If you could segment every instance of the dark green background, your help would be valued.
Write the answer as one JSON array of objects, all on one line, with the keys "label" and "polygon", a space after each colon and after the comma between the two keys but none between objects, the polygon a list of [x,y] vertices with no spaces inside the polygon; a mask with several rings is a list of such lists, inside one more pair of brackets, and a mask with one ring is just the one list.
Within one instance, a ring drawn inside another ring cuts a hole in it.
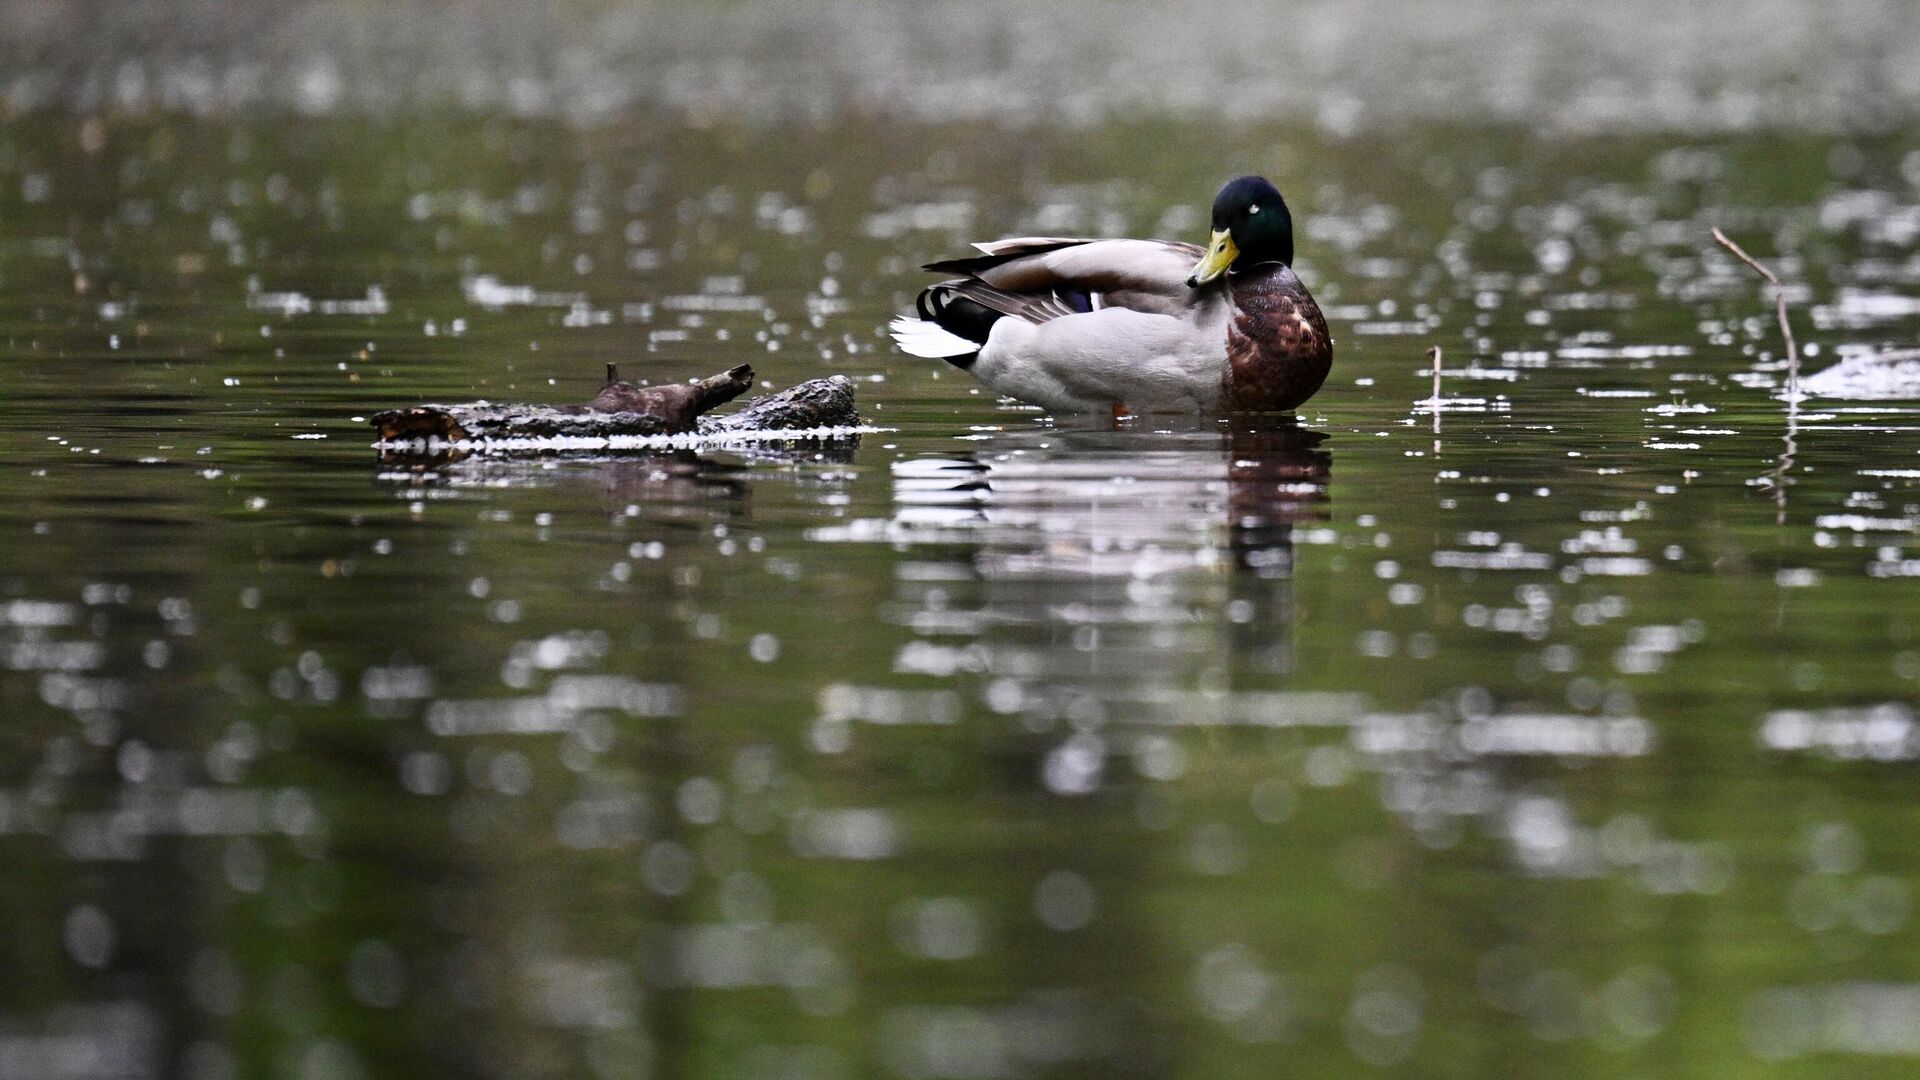
[{"label": "dark green background", "polygon": [[[1913,342],[1914,315],[1848,319],[1847,294],[1913,294],[1920,146],[1902,133],[1545,134],[1534,125],[1425,119],[1339,129],[1309,115],[935,121],[851,110],[806,121],[635,107],[588,125],[450,109],[189,115],[66,103],[0,117],[0,1063],[0,1075],[263,1077],[1907,1076],[1920,1049],[1911,720],[1920,665],[1913,559],[1920,435],[1912,404],[1807,401],[1788,425],[1768,296],[1707,237],[1720,224],[1786,275],[1815,368],[1844,346]],[[1299,264],[1337,336],[1336,373],[1291,432],[1168,418],[1056,423],[890,347],[881,329],[923,282],[916,264],[1009,232],[1197,236],[1214,187],[1243,169],[1272,176],[1300,222]],[[770,386],[846,372],[873,427],[855,451],[482,461],[425,471],[379,463],[360,416],[420,399],[584,400],[609,361],[633,378],[676,379],[750,361]],[[666,687],[640,703],[560,716],[561,733],[437,734],[472,702],[536,700],[578,674]],[[1764,747],[1770,713],[1879,708],[1893,761]],[[1631,756],[1559,756],[1536,740],[1540,729],[1651,737]],[[1431,344],[1456,373],[1440,433],[1421,409]],[[462,289],[482,274],[544,301],[488,311]],[[1043,879],[1094,905],[1055,929],[1035,905]],[[819,836],[880,839],[865,861],[820,851]],[[1490,751],[1475,739],[1495,722],[1536,741]],[[323,313],[379,288],[384,314]],[[287,291],[316,305],[288,316],[261,298]]]}]

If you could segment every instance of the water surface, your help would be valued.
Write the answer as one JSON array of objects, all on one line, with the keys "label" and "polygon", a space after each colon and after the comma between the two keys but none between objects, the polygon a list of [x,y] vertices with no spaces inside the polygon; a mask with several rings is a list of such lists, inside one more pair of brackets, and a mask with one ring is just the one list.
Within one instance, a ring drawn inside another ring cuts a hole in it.
[{"label": "water surface", "polygon": [[[1807,400],[1791,411],[1767,296],[1706,234],[1719,224],[1784,273],[1812,367],[1920,332],[1920,151],[1898,137],[1610,135],[1539,140],[1504,126],[1420,126],[1344,137],[1321,126],[1120,120],[1077,129],[843,119],[774,127],[649,116],[582,128],[498,118],[248,120],[34,112],[0,122],[0,871],[0,1077],[934,1077],[1306,1075],[1907,1076],[1920,1049],[1911,784],[1919,655],[1920,403]],[[1274,176],[1301,222],[1300,264],[1338,339],[1335,375],[1295,422],[1052,419],[889,348],[882,327],[923,282],[916,264],[1003,233],[1197,236],[1214,186],[1241,168]],[[403,465],[376,456],[364,416],[416,400],[585,400],[611,361],[632,378],[679,379],[750,361],[769,386],[847,373],[876,432],[851,445]],[[1424,355],[1446,356],[1437,417]]]}]

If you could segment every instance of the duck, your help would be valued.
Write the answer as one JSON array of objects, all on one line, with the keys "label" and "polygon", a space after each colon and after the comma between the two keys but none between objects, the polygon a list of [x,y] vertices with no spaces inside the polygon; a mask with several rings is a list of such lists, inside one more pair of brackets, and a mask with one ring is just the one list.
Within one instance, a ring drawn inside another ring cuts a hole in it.
[{"label": "duck", "polygon": [[1279,191],[1266,178],[1248,175],[1227,181],[1211,204],[1211,232],[1206,246],[1172,240],[1021,237],[973,244],[979,255],[929,262],[924,269],[954,276],[925,288],[915,300],[915,313],[894,318],[889,331],[901,350],[909,355],[947,361],[999,394],[1058,412],[1284,412],[1298,408],[1319,390],[1332,368],[1333,344],[1322,312],[1294,270],[1293,216]]}]

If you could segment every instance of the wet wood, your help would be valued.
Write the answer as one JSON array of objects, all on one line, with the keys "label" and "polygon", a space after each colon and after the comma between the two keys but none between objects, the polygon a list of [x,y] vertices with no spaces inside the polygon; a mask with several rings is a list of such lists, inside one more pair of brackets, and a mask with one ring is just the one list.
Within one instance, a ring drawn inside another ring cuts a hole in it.
[{"label": "wet wood", "polygon": [[1784,285],[1773,271],[1750,255],[1717,227],[1711,233],[1716,241],[1757,273],[1773,287],[1777,321],[1785,345],[1788,368],[1788,392],[1790,400],[1798,399],[1799,352],[1789,319]]},{"label": "wet wood", "polygon": [[662,435],[693,431],[700,415],[739,396],[752,386],[753,370],[746,364],[698,381],[645,387],[611,378],[618,372],[609,364],[609,381],[589,403],[575,405],[499,404],[484,402],[455,405],[423,405],[377,413],[370,419],[383,443],[435,438],[449,442],[565,436]]},{"label": "wet wood", "polygon": [[700,418],[699,431],[720,432],[758,430],[795,430],[857,426],[860,421],[855,401],[854,382],[843,374],[801,382],[790,388],[753,399],[739,411],[725,416]]},{"label": "wet wood", "polygon": [[484,402],[451,405],[429,404],[375,413],[370,419],[382,444],[427,441],[466,443],[508,439],[637,436],[847,427],[859,424],[852,380],[840,375],[805,381],[788,389],[754,399],[741,411],[721,418],[704,415],[744,393],[752,384],[753,370],[745,364],[706,379],[646,387],[618,380],[616,366],[609,364],[607,383],[591,401],[578,405],[504,404]]}]

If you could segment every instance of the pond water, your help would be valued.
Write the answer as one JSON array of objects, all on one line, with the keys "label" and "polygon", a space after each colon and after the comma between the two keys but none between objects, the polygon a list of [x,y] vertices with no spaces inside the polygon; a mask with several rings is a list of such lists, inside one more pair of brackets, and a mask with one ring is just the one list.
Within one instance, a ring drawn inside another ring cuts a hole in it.
[{"label": "pond water", "polygon": [[[1560,135],[1461,123],[1331,134],[1325,126],[1108,120],[1069,128],[868,118],[770,126],[644,116],[585,126],[457,115],[301,121],[34,110],[0,123],[0,1077],[738,1077],[1339,1076],[1907,1076],[1920,1052],[1919,854],[1912,789],[1920,732],[1920,402],[1808,399],[1790,408],[1769,294],[1708,236],[1717,224],[1785,277],[1808,367],[1920,336],[1920,150],[1902,137]],[[883,327],[925,281],[916,265],[999,234],[1198,235],[1219,180],[1249,168],[1274,177],[1300,222],[1299,264],[1338,340],[1334,376],[1294,423],[1054,420],[891,348]],[[751,363],[769,388],[832,372],[853,377],[871,434],[828,445],[406,465],[376,455],[366,415],[421,400],[584,401],[608,364],[659,382]],[[1434,410],[1426,349],[1444,349],[1443,402]]]}]

